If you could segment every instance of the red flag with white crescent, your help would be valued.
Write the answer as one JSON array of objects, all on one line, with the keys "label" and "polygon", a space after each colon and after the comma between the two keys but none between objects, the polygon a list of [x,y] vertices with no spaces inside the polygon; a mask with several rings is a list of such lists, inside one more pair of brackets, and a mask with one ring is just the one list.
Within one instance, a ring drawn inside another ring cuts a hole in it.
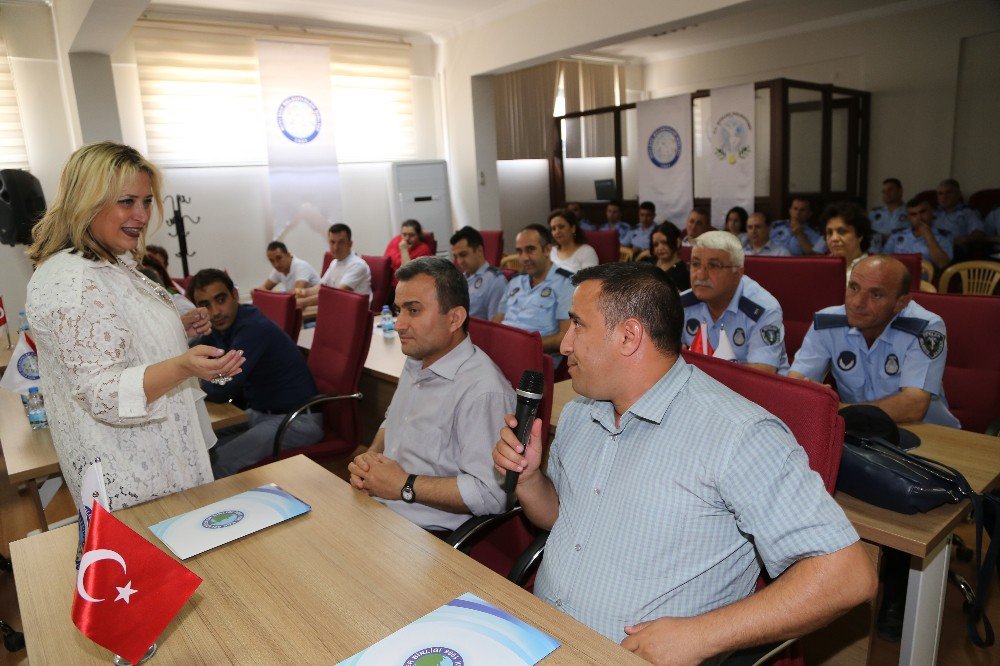
[{"label": "red flag with white crescent", "polygon": [[691,351],[703,354],[708,356],[712,356],[714,351],[710,342],[706,323],[702,321],[699,328],[690,346]]},{"label": "red flag with white crescent", "polygon": [[2,296],[0,296],[0,326],[3,326],[7,324],[7,319],[3,302]]},{"label": "red flag with white crescent", "polygon": [[201,583],[202,579],[117,519],[95,500],[85,548],[80,562],[72,611],[73,621],[83,634],[96,643],[134,663],[138,663]]}]

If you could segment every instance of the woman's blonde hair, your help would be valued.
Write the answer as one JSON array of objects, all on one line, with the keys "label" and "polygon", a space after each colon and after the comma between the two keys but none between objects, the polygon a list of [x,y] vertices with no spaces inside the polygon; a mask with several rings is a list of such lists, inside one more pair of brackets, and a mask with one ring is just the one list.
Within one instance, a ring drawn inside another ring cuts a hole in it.
[{"label": "woman's blonde hair", "polygon": [[[85,145],[72,154],[62,172],[56,196],[44,216],[33,228],[33,242],[27,253],[32,262],[37,266],[54,254],[68,248],[90,260],[113,259],[112,253],[95,239],[90,231],[91,224],[99,213],[114,202],[123,193],[128,182],[142,172],[149,176],[156,213],[154,220],[159,223],[163,217],[162,190],[162,178],[158,169],[132,147],[107,141]],[[145,228],[135,254],[138,260],[145,251]]]}]

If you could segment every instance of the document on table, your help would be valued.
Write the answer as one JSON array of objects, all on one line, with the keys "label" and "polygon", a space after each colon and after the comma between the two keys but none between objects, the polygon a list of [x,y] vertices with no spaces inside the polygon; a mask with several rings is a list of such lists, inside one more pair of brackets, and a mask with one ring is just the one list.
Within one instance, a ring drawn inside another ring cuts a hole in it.
[{"label": "document on table", "polygon": [[150,530],[180,559],[186,559],[310,511],[311,507],[274,484],[267,484],[150,526]]},{"label": "document on table", "polygon": [[385,666],[390,664],[401,666],[513,666],[518,665],[533,666],[561,645],[556,640],[470,593],[466,593],[431,612],[356,655],[342,662],[337,666]]}]

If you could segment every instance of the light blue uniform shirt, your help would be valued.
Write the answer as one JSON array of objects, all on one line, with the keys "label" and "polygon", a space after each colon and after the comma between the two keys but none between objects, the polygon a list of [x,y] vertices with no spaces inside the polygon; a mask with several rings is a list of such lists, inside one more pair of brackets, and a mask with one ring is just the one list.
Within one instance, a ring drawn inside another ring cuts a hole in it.
[{"label": "light blue uniform shirt", "polygon": [[531,331],[537,331],[543,336],[551,335],[559,331],[559,320],[568,320],[574,288],[571,281],[573,272],[553,265],[546,276],[536,287],[531,287],[530,278],[527,274],[519,274],[510,280],[505,293],[498,307],[498,312],[504,313],[504,324]]},{"label": "light blue uniform shirt", "polygon": [[788,370],[788,361],[785,349],[784,332],[781,307],[777,300],[760,285],[749,277],[743,276],[728,306],[718,321],[713,321],[708,306],[696,298],[692,289],[681,293],[681,301],[684,308],[685,325],[682,334],[683,344],[691,345],[703,321],[708,325],[709,341],[714,350],[718,347],[719,331],[724,328],[739,363],[759,363],[774,366],[782,375]]},{"label": "light blue uniform shirt", "polygon": [[[770,233],[770,241],[786,247],[792,256],[803,256],[803,250],[792,232],[789,220],[780,220],[773,223]],[[812,246],[813,251],[819,254],[824,254],[828,250],[824,236],[806,223],[803,227],[808,241]]]},{"label": "light blue uniform shirt", "polygon": [[[903,254],[914,253],[921,254],[923,258],[933,262],[926,240],[914,234],[908,222],[905,226],[893,230],[883,246],[884,254]],[[950,260],[954,257],[953,235],[949,230],[939,227],[936,220],[932,226],[932,232],[942,250]]]},{"label": "light blue uniform shirt", "polygon": [[769,239],[761,250],[757,251],[753,250],[751,243],[747,241],[742,244],[745,256],[791,256],[789,250],[784,245],[778,244]]},{"label": "light blue uniform shirt", "polygon": [[1000,236],[1000,208],[994,208],[986,217],[984,223],[984,232],[989,236]]},{"label": "light blue uniform shirt", "polygon": [[534,594],[617,643],[624,639],[624,626],[665,617],[692,617],[735,602],[753,593],[760,570],[757,554],[771,576],[776,576],[800,559],[835,552],[856,542],[859,537],[816,473],[810,470],[805,452],[779,420],[679,358],[671,369],[615,423],[612,403],[580,398],[564,407],[546,470],[559,496],[559,512],[547,542]]},{"label": "light blue uniform shirt", "polygon": [[984,230],[984,225],[977,212],[963,204],[959,204],[951,212],[939,207],[935,212],[936,216],[935,226],[950,231],[953,237],[961,238],[970,234],[975,231],[980,231]]},{"label": "light blue uniform shirt", "polygon": [[603,230],[607,229],[607,223],[597,224],[587,219],[579,219],[577,225],[585,231]]},{"label": "light blue uniform shirt", "polygon": [[501,270],[485,262],[474,274],[466,276],[468,283],[470,302],[470,316],[490,320],[497,313],[499,305],[507,286],[507,280]]},{"label": "light blue uniform shirt", "polygon": [[636,225],[630,232],[627,242],[623,242],[623,245],[629,245],[637,252],[650,249],[650,236],[656,226],[655,224],[645,229],[640,225]]},{"label": "light blue uniform shirt", "polygon": [[888,235],[895,229],[902,227],[909,224],[906,205],[900,205],[894,211],[889,211],[888,207],[884,206],[873,208],[870,213],[870,219],[873,231],[883,235]]},{"label": "light blue uniform shirt", "polygon": [[823,381],[828,370],[832,372],[841,400],[848,403],[868,402],[894,395],[905,387],[919,388],[931,394],[932,399],[924,418],[925,422],[956,428],[960,427],[959,421],[949,412],[942,385],[947,353],[945,325],[940,317],[911,301],[886,327],[870,348],[860,330],[849,326],[843,305],[826,308],[817,313],[790,370],[816,381]]}]

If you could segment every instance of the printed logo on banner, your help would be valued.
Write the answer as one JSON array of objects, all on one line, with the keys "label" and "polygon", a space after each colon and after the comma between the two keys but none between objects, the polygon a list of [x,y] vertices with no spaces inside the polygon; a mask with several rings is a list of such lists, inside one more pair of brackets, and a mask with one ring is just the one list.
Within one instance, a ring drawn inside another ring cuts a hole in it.
[{"label": "printed logo on banner", "polygon": [[277,119],[278,125],[284,135],[290,140],[296,143],[309,143],[318,136],[322,123],[321,115],[317,106],[307,97],[297,95],[286,98],[279,106],[277,113]]},{"label": "printed logo on banner", "polygon": [[682,150],[682,143],[680,135],[673,127],[665,125],[657,128],[650,135],[647,146],[647,153],[652,163],[658,167],[668,169],[674,166],[680,158]]},{"label": "printed logo on banner", "polygon": [[241,521],[245,515],[243,512],[236,510],[218,512],[211,515],[204,519],[202,526],[208,529],[219,529],[229,527]]},{"label": "printed logo on banner", "polygon": [[739,160],[747,159],[751,151],[749,144],[752,128],[750,121],[740,112],[729,112],[719,118],[712,130],[711,141],[715,156],[720,160],[725,160],[730,164],[734,164]]},{"label": "printed logo on banner", "polygon": [[29,351],[18,358],[17,363],[17,371],[25,378],[32,381],[36,381],[40,379],[40,373],[38,367],[38,362],[37,355],[34,351]]},{"label": "printed logo on banner", "polygon": [[414,653],[404,662],[404,666],[464,666],[464,659],[458,652],[450,648],[444,647],[436,646],[422,649]]}]

